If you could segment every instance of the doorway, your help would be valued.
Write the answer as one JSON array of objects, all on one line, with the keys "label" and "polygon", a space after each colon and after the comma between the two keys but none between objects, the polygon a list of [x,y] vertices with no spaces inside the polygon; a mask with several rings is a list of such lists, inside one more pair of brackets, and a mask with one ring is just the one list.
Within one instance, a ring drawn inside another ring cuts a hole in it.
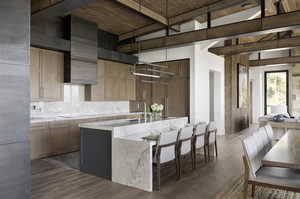
[{"label": "doorway", "polygon": [[218,127],[221,127],[222,123],[221,102],[222,100],[221,91],[221,83],[222,85],[221,78],[221,72],[210,70],[212,71],[209,71],[209,113],[209,119],[211,122],[214,121]]}]

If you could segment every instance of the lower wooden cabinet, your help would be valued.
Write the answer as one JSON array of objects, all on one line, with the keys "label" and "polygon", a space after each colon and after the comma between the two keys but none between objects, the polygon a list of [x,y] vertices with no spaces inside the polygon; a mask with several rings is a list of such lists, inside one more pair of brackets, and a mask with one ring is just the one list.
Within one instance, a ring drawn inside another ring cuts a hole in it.
[{"label": "lower wooden cabinet", "polygon": [[45,123],[40,123],[31,125],[31,159],[34,159],[46,157],[50,155],[51,155],[52,150],[49,138],[50,136],[49,128],[47,122]]},{"label": "lower wooden cabinet", "polygon": [[80,150],[80,131],[79,124],[84,123],[100,121],[121,119],[134,118],[138,117],[138,115],[124,115],[122,116],[116,116],[96,118],[75,120],[61,121],[45,122],[33,124],[31,126],[31,159],[37,159],[55,155],[78,151]]},{"label": "lower wooden cabinet", "polygon": [[69,122],[62,121],[64,122],[51,122],[49,123],[50,135],[50,142],[53,156],[54,155],[61,154],[69,152],[69,148],[68,141],[70,137],[70,129]]}]

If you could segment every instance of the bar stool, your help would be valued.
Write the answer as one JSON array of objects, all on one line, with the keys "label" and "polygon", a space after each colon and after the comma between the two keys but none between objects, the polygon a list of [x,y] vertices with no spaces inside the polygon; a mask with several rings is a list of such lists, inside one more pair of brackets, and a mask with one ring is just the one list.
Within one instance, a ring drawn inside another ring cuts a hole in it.
[{"label": "bar stool", "polygon": [[192,146],[193,146],[194,165],[194,170],[196,167],[196,150],[199,149],[204,149],[205,162],[207,161],[207,157],[205,143],[205,136],[207,128],[207,124],[204,122],[200,122],[194,126],[193,133],[194,138]]},{"label": "bar stool", "polygon": [[153,162],[156,166],[157,172],[157,183],[158,191],[160,188],[160,173],[161,165],[169,162],[174,161],[176,169],[177,179],[179,175],[179,173],[176,152],[177,141],[178,137],[178,130],[171,130],[173,131],[164,132],[160,134],[155,153],[153,160]]},{"label": "bar stool", "polygon": [[210,160],[210,147],[212,144],[215,148],[216,157],[218,156],[217,141],[217,128],[215,122],[210,122],[207,127],[207,130],[205,138],[205,146],[207,149],[208,154],[207,154],[208,156],[208,160]]},{"label": "bar stool", "polygon": [[179,130],[177,142],[178,143],[177,148],[177,161],[179,170],[179,174],[178,179],[180,179],[182,170],[182,156],[183,156],[189,153],[192,160],[192,167],[194,167],[194,159],[192,147],[193,137],[193,126],[191,125],[187,125],[189,126],[184,127]]}]

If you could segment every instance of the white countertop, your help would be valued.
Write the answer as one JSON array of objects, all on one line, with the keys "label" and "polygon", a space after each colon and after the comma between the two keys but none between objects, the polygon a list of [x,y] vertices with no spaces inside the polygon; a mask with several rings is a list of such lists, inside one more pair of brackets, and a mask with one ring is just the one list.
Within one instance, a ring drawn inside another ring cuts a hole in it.
[{"label": "white countertop", "polygon": [[145,121],[144,119],[124,119],[120,120],[102,121],[98,122],[82,123],[79,126],[79,127],[84,128],[94,129],[101,130],[112,131],[114,128],[128,126],[140,124],[147,124],[151,123],[164,121],[173,119],[177,119],[178,118],[171,117],[169,118],[168,118],[157,120],[151,120],[150,122],[150,119]]},{"label": "white countertop", "polygon": [[139,113],[112,113],[110,114],[81,114],[83,115],[78,114],[74,115],[58,116],[42,116],[32,117],[31,120],[31,124],[46,122],[62,121],[73,120],[86,119],[90,119],[102,117],[106,117],[121,116],[132,115],[141,114]]}]

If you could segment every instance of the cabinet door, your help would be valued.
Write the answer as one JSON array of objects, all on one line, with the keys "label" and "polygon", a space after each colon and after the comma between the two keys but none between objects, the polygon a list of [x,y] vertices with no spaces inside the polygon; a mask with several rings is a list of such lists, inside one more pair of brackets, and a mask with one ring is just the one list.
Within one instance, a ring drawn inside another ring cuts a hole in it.
[{"label": "cabinet door", "polygon": [[54,154],[61,154],[69,152],[69,142],[68,142],[70,134],[70,127],[68,122],[52,122],[49,124],[50,130],[50,141],[52,149]]},{"label": "cabinet door", "polygon": [[47,50],[41,50],[41,66],[42,88],[42,95],[43,99],[53,101],[62,101],[63,99],[63,75],[64,59],[64,55],[63,53]]},{"label": "cabinet door", "polygon": [[127,81],[127,88],[128,100],[136,100],[136,80],[133,78],[129,78]]},{"label": "cabinet door", "polygon": [[30,72],[31,93],[31,100],[34,101],[38,100],[40,98],[39,94],[40,88],[40,50],[36,48],[31,48],[31,61]]},{"label": "cabinet door", "polygon": [[32,125],[31,130],[31,134],[30,138],[31,144],[31,159],[34,159],[46,157],[50,155],[51,153],[51,146],[49,140],[50,136],[49,132],[48,125],[47,123],[40,123],[38,124]]},{"label": "cabinet door", "polygon": [[98,60],[97,71],[97,84],[91,86],[91,101],[104,101],[105,96],[104,93],[105,83],[104,79],[104,75],[105,61],[103,60]]},{"label": "cabinet door", "polygon": [[79,124],[82,123],[96,122],[98,120],[95,118],[91,119],[77,120],[75,120],[71,122],[70,127],[70,132],[68,144],[70,153],[71,152],[74,151],[79,151],[80,149],[80,129]]}]

